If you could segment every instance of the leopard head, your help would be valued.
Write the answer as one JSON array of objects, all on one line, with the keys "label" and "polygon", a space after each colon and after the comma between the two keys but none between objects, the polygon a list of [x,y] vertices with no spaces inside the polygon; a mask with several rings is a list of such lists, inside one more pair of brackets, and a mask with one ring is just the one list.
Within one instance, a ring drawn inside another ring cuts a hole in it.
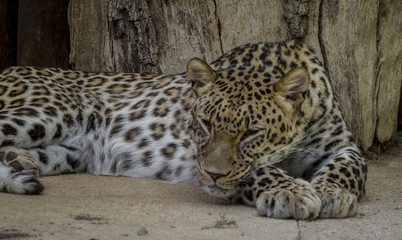
[{"label": "leopard head", "polygon": [[197,146],[197,157],[198,167],[202,180],[208,191],[212,194],[223,197],[231,196],[237,191],[239,184],[243,183],[251,173],[263,165],[275,163],[287,155],[287,147],[293,141],[296,116],[301,104],[304,100],[304,93],[308,88],[310,79],[307,71],[303,68],[294,68],[282,77],[275,81],[267,77],[261,69],[251,64],[215,71],[207,64],[201,60],[196,58],[189,61],[187,68],[188,77],[193,81],[193,88],[198,96],[193,108],[192,137]]}]

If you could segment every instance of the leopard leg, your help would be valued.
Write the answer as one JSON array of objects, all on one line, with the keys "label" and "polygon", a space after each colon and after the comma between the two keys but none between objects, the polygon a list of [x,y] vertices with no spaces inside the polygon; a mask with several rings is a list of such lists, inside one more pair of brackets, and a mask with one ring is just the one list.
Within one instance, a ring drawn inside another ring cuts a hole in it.
[{"label": "leopard leg", "polygon": [[11,167],[13,167],[15,170],[25,174],[29,174],[33,175],[37,177],[39,176],[39,169],[37,165],[35,164],[33,156],[27,151],[23,149],[13,147],[9,146],[4,147],[0,148],[0,161],[5,165]]},{"label": "leopard leg", "polygon": [[53,145],[42,148],[24,149],[10,146],[0,147],[0,191],[19,194],[39,194],[43,189],[43,187],[37,179],[38,176],[49,175],[54,175],[62,173],[75,172],[79,172],[86,168],[86,165],[79,160],[80,149],[71,146],[59,145]]},{"label": "leopard leg", "polygon": [[41,176],[48,175],[56,175],[66,173],[82,172],[86,168],[86,164],[84,164],[80,156],[80,149],[77,145],[73,145],[55,144],[57,145],[52,145],[42,148],[37,148],[29,149],[28,152],[34,157],[34,161],[39,168]]},{"label": "leopard leg", "polygon": [[268,166],[257,169],[241,187],[240,199],[245,203],[249,205],[256,206],[258,211],[259,215],[275,218],[316,219],[319,214],[321,203],[317,193],[310,184],[310,183],[301,179],[294,179],[278,168]]},{"label": "leopard leg", "polygon": [[357,211],[357,201],[364,193],[367,171],[367,164],[365,160],[358,149],[354,147],[347,147],[339,150],[331,156],[327,163],[314,174],[314,177],[311,182],[312,185],[319,195],[321,200],[321,205],[320,218],[340,218],[351,217],[355,215]]}]

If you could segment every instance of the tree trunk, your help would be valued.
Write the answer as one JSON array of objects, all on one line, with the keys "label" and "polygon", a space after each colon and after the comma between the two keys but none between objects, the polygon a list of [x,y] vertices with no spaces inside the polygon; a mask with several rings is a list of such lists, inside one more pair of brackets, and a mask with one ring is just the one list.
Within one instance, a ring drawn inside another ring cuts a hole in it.
[{"label": "tree trunk", "polygon": [[153,73],[171,73],[184,71],[186,62],[193,57],[199,57],[211,60],[222,53],[219,42],[219,29],[215,11],[214,1],[180,1],[180,2],[156,0],[151,1],[141,0],[119,0],[115,1],[107,0],[99,0],[78,1],[72,0],[70,4],[71,48],[70,63],[77,69],[96,71],[129,71]]},{"label": "tree trunk", "polygon": [[398,120],[398,109],[401,90],[401,51],[402,21],[400,15],[402,11],[402,1],[382,0],[353,1],[339,0],[308,1],[304,0],[244,0],[240,1],[210,0],[203,1],[193,0],[170,1],[156,0],[89,0],[85,1],[71,0],[69,16],[71,39],[70,63],[75,69],[93,71],[123,71],[170,74],[184,71],[187,61],[193,57],[199,57],[211,61],[234,47],[248,42],[277,41],[293,38],[302,39],[315,49],[329,73],[334,89],[342,107],[344,116],[358,143],[365,151],[370,148],[382,150],[395,134]]}]

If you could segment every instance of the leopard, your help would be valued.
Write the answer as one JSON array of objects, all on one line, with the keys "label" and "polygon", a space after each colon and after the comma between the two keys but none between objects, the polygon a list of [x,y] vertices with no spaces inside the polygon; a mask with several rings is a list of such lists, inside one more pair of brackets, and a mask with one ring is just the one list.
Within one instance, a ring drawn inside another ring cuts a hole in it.
[{"label": "leopard", "polygon": [[367,162],[347,127],[326,69],[312,48],[297,39],[278,42],[245,43],[224,54],[210,64],[199,58],[189,59],[185,72],[168,75],[153,75],[137,73],[100,73],[71,70],[17,66],[6,69],[0,76],[0,192],[19,194],[40,194],[44,188],[39,179],[44,176],[74,173],[151,178],[174,183],[193,185],[202,188],[210,194],[234,203],[242,203],[256,208],[258,215],[272,218],[308,220],[319,218],[345,218],[356,216],[358,200],[364,195],[367,176]]}]

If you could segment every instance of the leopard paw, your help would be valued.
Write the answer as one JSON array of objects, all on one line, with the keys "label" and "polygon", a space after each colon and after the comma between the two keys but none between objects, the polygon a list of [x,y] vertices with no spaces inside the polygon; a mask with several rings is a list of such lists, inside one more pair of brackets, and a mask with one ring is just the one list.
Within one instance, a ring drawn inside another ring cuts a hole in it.
[{"label": "leopard paw", "polygon": [[12,193],[21,194],[37,194],[41,193],[43,189],[43,185],[38,181],[36,177],[31,174],[25,174],[21,172],[11,172],[12,176],[13,182],[12,186],[8,192]]},{"label": "leopard paw", "polygon": [[326,189],[326,192],[320,193],[321,197],[321,207],[320,218],[343,218],[352,217],[356,215],[357,209],[357,197],[353,194],[346,190],[339,187],[339,188]]},{"label": "leopard paw", "polygon": [[40,176],[39,175],[39,170],[38,166],[34,163],[34,159],[32,155],[27,151],[26,150],[7,146],[8,147],[4,147],[0,148],[0,161],[5,165],[11,167],[16,171],[26,175],[33,175],[36,177]]},{"label": "leopard paw", "polygon": [[23,149],[19,149],[14,147],[0,147],[0,191],[11,193],[20,194],[39,194],[43,189],[43,185],[36,179],[39,175],[39,171],[38,167],[34,162],[33,156]]},{"label": "leopard paw", "polygon": [[0,161],[0,191],[9,193],[20,194],[38,194],[43,191],[43,186],[37,179],[34,175],[16,171],[15,169],[9,166],[4,165],[4,163]]},{"label": "leopard paw", "polygon": [[273,189],[263,192],[258,198],[256,204],[259,215],[275,218],[292,218],[305,220],[308,219],[310,220],[318,217],[320,210],[321,202],[317,193],[309,183],[300,179],[296,179],[293,183],[293,185],[285,189]]}]

